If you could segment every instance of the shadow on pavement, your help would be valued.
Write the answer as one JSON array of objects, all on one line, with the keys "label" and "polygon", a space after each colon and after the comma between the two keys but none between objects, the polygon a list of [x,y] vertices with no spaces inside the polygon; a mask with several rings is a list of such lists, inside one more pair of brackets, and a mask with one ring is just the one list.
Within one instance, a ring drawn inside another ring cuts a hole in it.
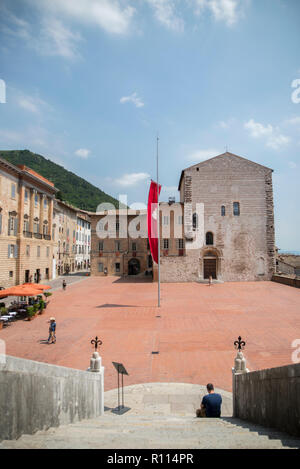
[{"label": "shadow on pavement", "polygon": [[130,283],[152,283],[152,277],[148,277],[144,276],[143,277],[132,275],[133,276],[120,277],[116,279],[113,283],[125,283],[123,284]]},{"label": "shadow on pavement", "polygon": [[102,305],[96,306],[96,308],[115,308],[113,307],[119,308],[123,308],[121,307],[128,308],[136,308],[140,306],[134,305],[130,305],[114,304],[104,304]]}]

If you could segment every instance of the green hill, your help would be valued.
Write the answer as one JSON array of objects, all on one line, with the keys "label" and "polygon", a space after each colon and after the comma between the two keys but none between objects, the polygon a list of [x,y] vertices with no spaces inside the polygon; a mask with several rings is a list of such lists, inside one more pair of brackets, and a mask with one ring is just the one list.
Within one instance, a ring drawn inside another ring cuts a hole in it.
[{"label": "green hill", "polygon": [[57,197],[64,201],[68,202],[74,206],[89,211],[96,211],[97,206],[101,203],[106,202],[112,203],[116,207],[118,207],[118,201],[82,178],[67,170],[63,167],[40,155],[27,150],[18,150],[6,151],[0,150],[0,157],[5,159],[14,165],[23,164],[29,167],[51,181],[59,191]]}]

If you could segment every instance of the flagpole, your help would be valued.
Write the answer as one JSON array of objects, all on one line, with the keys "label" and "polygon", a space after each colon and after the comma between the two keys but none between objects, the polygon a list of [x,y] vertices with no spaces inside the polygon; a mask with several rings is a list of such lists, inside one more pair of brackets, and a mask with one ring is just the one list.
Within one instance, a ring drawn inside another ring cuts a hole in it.
[{"label": "flagpole", "polygon": [[159,138],[157,135],[157,218],[158,222],[157,222],[158,242],[158,307],[160,307],[160,220],[159,201],[159,168],[158,161],[159,163],[158,154],[158,146]]}]

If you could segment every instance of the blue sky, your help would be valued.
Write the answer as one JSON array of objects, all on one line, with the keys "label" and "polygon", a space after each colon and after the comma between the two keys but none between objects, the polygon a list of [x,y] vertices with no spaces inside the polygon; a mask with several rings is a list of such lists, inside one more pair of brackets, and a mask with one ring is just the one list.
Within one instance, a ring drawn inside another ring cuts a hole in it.
[{"label": "blue sky", "polygon": [[29,149],[47,157],[80,175],[112,195],[128,193],[128,202],[146,202],[150,178],[155,178],[156,134],[160,135],[160,178],[164,188],[162,199],[176,194],[181,169],[228,150],[274,169],[274,191],[276,222],[276,243],[282,249],[300,251],[300,212],[299,207],[300,155],[300,0],[24,0],[0,0],[0,79],[6,83],[6,103],[0,103],[0,149]]}]

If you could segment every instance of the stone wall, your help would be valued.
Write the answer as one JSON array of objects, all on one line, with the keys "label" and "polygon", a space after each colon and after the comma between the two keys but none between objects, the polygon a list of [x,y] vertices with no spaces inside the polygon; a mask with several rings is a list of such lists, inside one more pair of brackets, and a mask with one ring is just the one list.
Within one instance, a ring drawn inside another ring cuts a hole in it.
[{"label": "stone wall", "polygon": [[273,281],[287,285],[298,288],[300,288],[300,278],[295,278],[284,276],[275,275],[272,277],[272,281]]},{"label": "stone wall", "polygon": [[300,436],[300,363],[281,367],[257,371],[235,376],[235,385],[234,416],[241,419],[284,431],[292,435]]},{"label": "stone wall", "polygon": [[23,434],[33,434],[37,431],[71,423],[84,419],[93,418],[103,414],[104,410],[103,394],[104,386],[104,371],[102,367],[101,373],[88,372],[7,356],[0,356],[0,440],[7,439],[17,439]]},{"label": "stone wall", "polygon": [[[212,247],[220,252],[218,259],[218,279],[225,281],[239,281],[270,280],[274,271],[275,263],[274,226],[272,177],[272,170],[233,154],[227,153],[187,168],[180,182],[184,189],[181,193],[184,197],[183,203],[191,202],[195,211],[197,203],[204,203],[204,234],[210,231],[213,235],[213,245],[207,247]],[[198,270],[199,278],[203,277],[203,263],[201,263],[202,255],[198,249],[198,259],[195,266]],[[233,212],[233,202],[238,202],[240,207],[240,216],[235,216]],[[187,249],[186,254],[191,257],[191,262],[195,263],[195,256]],[[221,209],[222,205],[226,213],[222,216]]]}]

